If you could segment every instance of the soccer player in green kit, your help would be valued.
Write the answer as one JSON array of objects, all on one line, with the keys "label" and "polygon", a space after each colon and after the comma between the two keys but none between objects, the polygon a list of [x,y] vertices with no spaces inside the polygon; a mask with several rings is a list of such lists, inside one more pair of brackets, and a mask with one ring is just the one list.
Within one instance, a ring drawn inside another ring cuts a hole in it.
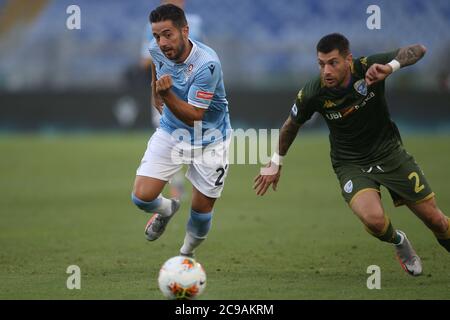
[{"label": "soccer player in green kit", "polygon": [[423,173],[412,156],[404,150],[397,126],[391,121],[384,94],[385,80],[390,74],[401,68],[414,64],[425,55],[426,49],[423,45],[408,46],[391,52],[353,59],[348,41],[343,35],[335,33],[324,37],[317,43],[317,55],[320,68],[320,76],[308,82],[298,94],[289,116],[281,129],[278,152],[274,154],[271,161],[255,179],[254,189],[258,195],[264,195],[270,185],[275,191],[280,177],[282,161],[302,125],[317,111],[323,116],[330,130],[331,162],[340,184],[343,197],[369,233],[383,241],[393,244],[398,260],[405,271],[414,276],[420,275],[422,271],[421,261],[404,232],[395,229],[383,209],[380,194],[380,185],[386,186],[396,206],[405,204],[414,213],[418,216],[435,235],[439,243],[450,253],[450,236],[449,219],[437,206],[435,197]]}]

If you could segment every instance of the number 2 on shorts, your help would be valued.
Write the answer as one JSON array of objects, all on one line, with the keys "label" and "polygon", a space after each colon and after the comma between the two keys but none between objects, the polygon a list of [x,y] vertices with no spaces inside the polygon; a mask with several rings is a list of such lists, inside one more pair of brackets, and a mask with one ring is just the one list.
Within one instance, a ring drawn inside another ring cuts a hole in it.
[{"label": "number 2 on shorts", "polygon": [[222,179],[228,166],[227,164],[225,167],[226,168],[220,168],[215,171],[218,173],[219,173],[219,175],[215,183],[215,186],[219,186],[223,185],[223,183]]},{"label": "number 2 on shorts", "polygon": [[417,172],[413,172],[409,174],[408,179],[411,180],[414,178],[415,180],[415,185],[414,189],[415,193],[418,193],[424,189],[426,187],[422,184],[423,185],[420,185],[419,174],[418,176]]}]

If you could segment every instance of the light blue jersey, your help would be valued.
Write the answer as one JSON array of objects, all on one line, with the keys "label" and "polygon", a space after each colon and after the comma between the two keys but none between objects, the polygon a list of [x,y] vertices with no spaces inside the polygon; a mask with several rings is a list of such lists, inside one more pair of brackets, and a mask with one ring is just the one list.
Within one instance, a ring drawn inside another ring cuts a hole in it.
[{"label": "light blue jersey", "polygon": [[166,74],[171,75],[173,83],[172,90],[179,98],[196,107],[206,109],[203,117],[202,124],[201,137],[199,132],[194,132],[194,128],[189,126],[177,118],[170,110],[167,106],[164,106],[162,116],[160,122],[160,128],[171,134],[178,129],[184,129],[188,131],[190,135],[192,144],[205,146],[220,139],[225,139],[230,133],[231,126],[229,118],[228,103],[224,86],[222,69],[219,59],[215,51],[202,43],[190,39],[193,46],[187,59],[182,63],[175,63],[167,58],[161,51],[154,39],[151,43],[149,49],[152,60],[156,68],[156,75],[157,79]]}]

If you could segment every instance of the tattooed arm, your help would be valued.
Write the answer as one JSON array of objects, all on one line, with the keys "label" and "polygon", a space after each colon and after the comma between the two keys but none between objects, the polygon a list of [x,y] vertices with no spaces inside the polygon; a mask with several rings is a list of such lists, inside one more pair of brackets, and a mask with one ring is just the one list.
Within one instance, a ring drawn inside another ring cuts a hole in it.
[{"label": "tattooed arm", "polygon": [[[260,174],[255,178],[253,187],[256,191],[256,195],[264,195],[270,186],[271,184],[274,191],[276,191],[277,185],[280,178],[281,170],[281,164],[279,165],[271,161],[266,168],[262,168]],[[279,148],[278,154],[281,156],[285,156],[288,150],[295,139],[299,130],[301,125],[297,124],[289,115],[289,117],[282,126],[279,139]]]},{"label": "tattooed arm", "polygon": [[287,154],[288,150],[295,139],[300,128],[300,125],[293,121],[293,120],[290,115],[283,125],[281,129],[279,140],[279,152],[278,150],[279,155],[284,156]]},{"label": "tattooed arm", "polygon": [[[402,67],[408,66],[414,64],[422,58],[425,54],[427,49],[423,45],[417,44],[399,49],[397,54],[393,61],[395,66],[397,63],[397,68]],[[371,85],[377,82],[382,81],[393,72],[395,71],[390,63],[386,64],[381,64],[375,63],[367,70],[365,78],[367,85]]]},{"label": "tattooed arm", "polygon": [[413,45],[399,49],[399,51],[395,59],[396,60],[400,63],[401,67],[409,66],[410,65],[414,64],[418,61],[424,56],[426,52],[426,48],[422,45],[418,44],[414,45]]}]

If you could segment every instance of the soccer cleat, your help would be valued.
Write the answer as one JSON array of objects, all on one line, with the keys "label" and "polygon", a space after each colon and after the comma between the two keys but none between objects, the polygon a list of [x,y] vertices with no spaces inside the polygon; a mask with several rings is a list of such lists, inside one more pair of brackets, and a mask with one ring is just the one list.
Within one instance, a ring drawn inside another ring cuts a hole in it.
[{"label": "soccer cleat", "polygon": [[404,270],[409,274],[413,276],[419,276],[422,272],[422,265],[420,257],[416,253],[407,237],[405,233],[399,230],[397,232],[402,235],[403,239],[401,243],[397,245],[395,245],[396,253],[397,258],[401,265]]},{"label": "soccer cleat", "polygon": [[147,240],[152,241],[157,240],[163,233],[168,223],[178,210],[180,206],[180,201],[176,199],[171,199],[172,203],[172,212],[170,216],[166,217],[155,213],[149,220],[146,225],[145,229],[145,233]]}]

